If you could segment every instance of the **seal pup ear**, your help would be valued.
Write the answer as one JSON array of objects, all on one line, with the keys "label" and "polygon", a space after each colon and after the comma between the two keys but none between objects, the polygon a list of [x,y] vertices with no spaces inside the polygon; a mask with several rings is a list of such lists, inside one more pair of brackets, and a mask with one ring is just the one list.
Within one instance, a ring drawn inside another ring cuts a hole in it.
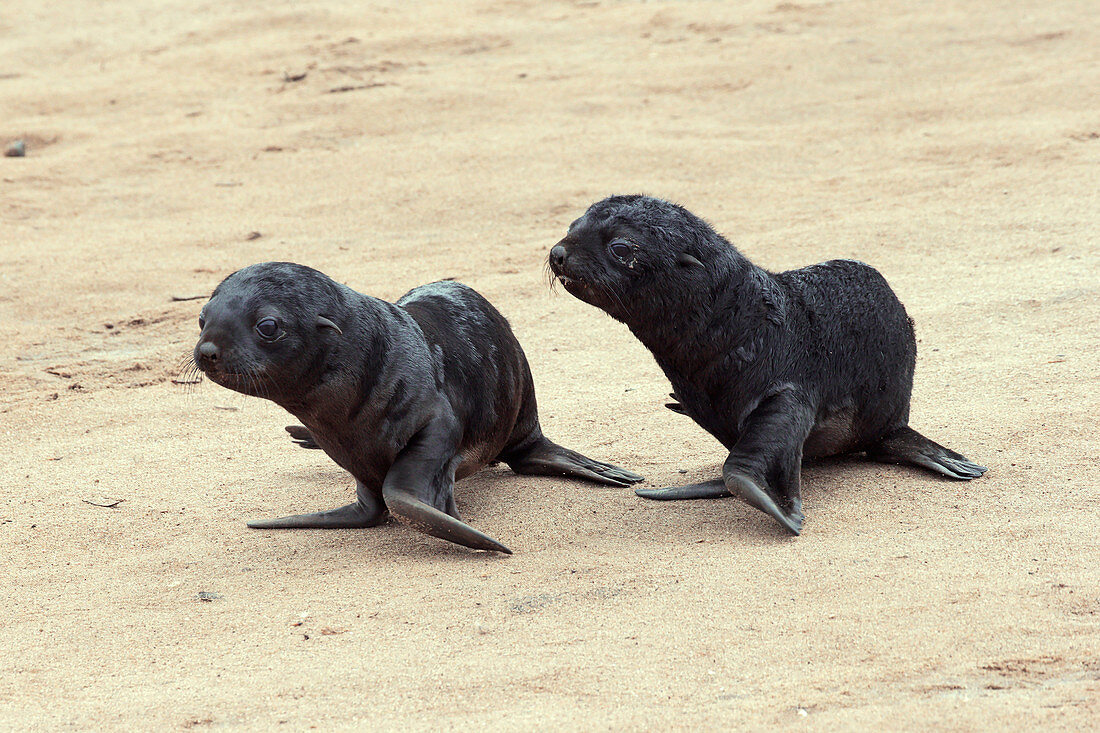
[{"label": "seal pup ear", "polygon": [[692,266],[702,268],[704,268],[703,263],[692,255],[682,252],[677,257],[677,263],[683,266]]},{"label": "seal pup ear", "polygon": [[338,335],[342,335],[342,330],[337,325],[337,324],[328,318],[322,315],[318,315],[317,320],[317,326],[320,328],[329,328],[335,331]]}]

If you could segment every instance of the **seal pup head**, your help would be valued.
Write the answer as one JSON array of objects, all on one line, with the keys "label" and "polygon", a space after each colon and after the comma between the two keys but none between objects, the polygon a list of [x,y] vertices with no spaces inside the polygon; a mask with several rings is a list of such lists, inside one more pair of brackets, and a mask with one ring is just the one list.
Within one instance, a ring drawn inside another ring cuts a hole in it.
[{"label": "seal pup head", "polygon": [[338,322],[344,309],[340,286],[320,272],[295,263],[271,262],[252,265],[230,275],[218,285],[199,315],[200,336],[193,353],[195,363],[205,376],[220,385],[248,395],[263,397],[282,404],[290,395],[299,396],[320,378],[325,366],[326,344],[342,332]]},{"label": "seal pup head", "polygon": [[690,310],[699,300],[710,296],[715,276],[707,271],[721,271],[739,256],[730,244],[701,219],[679,205],[648,196],[610,196],[590,206],[583,216],[572,223],[565,237],[552,248],[549,257],[549,267],[555,278],[573,295],[631,326],[644,324],[669,313]]}]

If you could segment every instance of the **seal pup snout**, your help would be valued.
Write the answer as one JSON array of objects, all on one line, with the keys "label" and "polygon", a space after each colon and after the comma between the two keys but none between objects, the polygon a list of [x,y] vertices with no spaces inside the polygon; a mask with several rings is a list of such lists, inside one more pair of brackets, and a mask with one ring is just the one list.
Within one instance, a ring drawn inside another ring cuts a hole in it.
[{"label": "seal pup snout", "polygon": [[272,388],[261,365],[239,358],[232,349],[223,349],[215,342],[207,340],[199,343],[194,350],[194,361],[198,370],[205,376],[217,384],[248,395],[269,396]]},{"label": "seal pup snout", "polygon": [[212,338],[200,338],[199,343],[195,346],[193,354],[194,360],[200,371],[209,377],[214,378],[233,370],[227,370],[226,353],[220,344]]},{"label": "seal pup snout", "polygon": [[212,341],[203,341],[198,345],[196,362],[203,368],[209,368],[218,363],[220,350]]},{"label": "seal pup snout", "polygon": [[628,270],[632,276],[642,275],[643,270],[638,261],[638,250],[636,245],[622,237],[609,239],[591,236],[579,237],[571,233],[551,249],[547,262],[548,267],[554,278],[574,297],[599,308],[618,320],[625,321],[628,317],[629,306],[624,297],[623,285],[610,275],[616,266]]},{"label": "seal pup snout", "polygon": [[549,256],[551,266],[556,269],[561,269],[564,265],[568,255],[568,251],[564,245],[560,242],[552,248]]}]

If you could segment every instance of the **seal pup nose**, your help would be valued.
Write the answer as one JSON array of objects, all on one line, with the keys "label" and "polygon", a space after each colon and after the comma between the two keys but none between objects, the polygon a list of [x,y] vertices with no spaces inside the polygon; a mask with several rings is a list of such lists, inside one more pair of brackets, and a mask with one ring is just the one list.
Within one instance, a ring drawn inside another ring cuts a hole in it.
[{"label": "seal pup nose", "polygon": [[568,253],[565,247],[559,243],[552,248],[550,254],[550,262],[555,267],[560,267],[564,265]]},{"label": "seal pup nose", "polygon": [[212,341],[204,341],[199,346],[198,351],[200,362],[206,364],[216,364],[219,358],[219,349]]}]

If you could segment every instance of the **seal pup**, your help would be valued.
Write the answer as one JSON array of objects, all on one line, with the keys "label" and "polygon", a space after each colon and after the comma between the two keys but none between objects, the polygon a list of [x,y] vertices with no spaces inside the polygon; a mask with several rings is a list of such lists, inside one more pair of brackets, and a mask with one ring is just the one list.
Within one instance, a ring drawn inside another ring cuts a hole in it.
[{"label": "seal pup", "polygon": [[532,375],[524,354],[504,317],[475,290],[456,282],[440,281],[413,289],[394,304],[356,292],[311,268],[294,263],[275,262],[252,265],[230,275],[217,287],[198,318],[201,334],[192,354],[198,368],[214,382],[235,391],[275,401],[303,424],[287,428],[299,443],[317,446],[356,479],[356,501],[339,509],[248,523],[253,528],[353,528],[379,525],[389,512],[422,532],[472,548],[510,553],[507,547],[459,520],[453,495],[454,482],[493,462],[504,461],[515,473],[569,476],[622,487],[643,480],[640,475],[586,457],[550,442],[540,431]]},{"label": "seal pup", "polygon": [[669,408],[689,416],[730,450],[720,479],[679,487],[635,490],[638,495],[652,499],[694,499],[736,496],[773,517],[792,534],[800,534],[803,522],[800,481],[801,459],[860,452],[878,461],[913,464],[956,479],[977,479],[986,469],[923,436],[908,426],[916,347],[912,321],[881,274],[866,264],[849,260],[834,260],[782,273],[771,273],[753,264],[704,221],[678,205],[645,195],[612,196],[593,204],[549,253],[549,269],[569,293],[622,321],[651,352],[674,388]]}]

